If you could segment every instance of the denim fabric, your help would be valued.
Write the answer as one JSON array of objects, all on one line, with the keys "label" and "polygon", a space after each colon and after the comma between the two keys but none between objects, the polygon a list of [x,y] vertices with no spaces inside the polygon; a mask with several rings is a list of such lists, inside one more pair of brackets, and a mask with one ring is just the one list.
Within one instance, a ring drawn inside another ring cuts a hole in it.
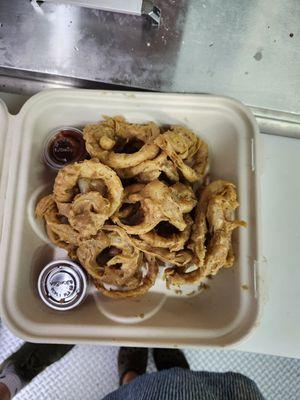
[{"label": "denim fabric", "polygon": [[232,372],[222,373],[216,373],[200,371],[192,371],[179,368],[172,369],[143,375],[135,379],[130,383],[120,387],[119,389],[107,395],[103,400],[156,400],[158,399],[167,400],[263,400],[263,397],[254,381],[241,374]]}]

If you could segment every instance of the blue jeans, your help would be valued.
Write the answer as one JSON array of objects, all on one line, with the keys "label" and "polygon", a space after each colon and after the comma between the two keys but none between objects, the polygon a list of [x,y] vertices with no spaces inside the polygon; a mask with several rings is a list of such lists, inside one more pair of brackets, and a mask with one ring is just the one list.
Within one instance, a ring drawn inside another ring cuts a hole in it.
[{"label": "blue jeans", "polygon": [[120,388],[106,396],[103,400],[157,400],[159,399],[166,400],[263,400],[264,399],[257,386],[254,381],[241,374],[232,372],[222,373],[217,373],[201,371],[192,371],[179,368],[175,368],[167,370],[146,374],[138,377],[129,383],[120,387]]}]

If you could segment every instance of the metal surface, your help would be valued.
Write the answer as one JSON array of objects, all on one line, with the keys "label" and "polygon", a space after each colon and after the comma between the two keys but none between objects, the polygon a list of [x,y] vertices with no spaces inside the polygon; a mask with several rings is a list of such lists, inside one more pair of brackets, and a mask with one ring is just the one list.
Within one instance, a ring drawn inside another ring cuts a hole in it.
[{"label": "metal surface", "polygon": [[300,113],[300,97],[299,93],[300,81],[300,0],[256,0],[252,1],[242,0],[231,0],[224,2],[217,0],[210,1],[191,1],[185,22],[185,27],[172,85],[172,90],[193,92],[197,91],[229,95],[255,107]]},{"label": "metal surface", "polygon": [[292,138],[296,138],[300,139],[300,114],[293,113],[289,113],[277,111],[261,108],[255,107],[251,107],[252,112],[255,116],[259,126],[260,132],[271,135],[284,136]]},{"label": "metal surface", "polygon": [[43,0],[38,3],[40,4],[50,2],[58,4],[66,4],[78,6],[83,7],[92,8],[105,11],[109,11],[118,13],[122,13],[134,15],[141,15],[142,4],[142,0],[125,0],[127,1],[121,0]]},{"label": "metal surface", "polygon": [[161,17],[161,12],[159,8],[152,3],[152,1],[147,0],[143,0],[142,7],[142,14],[147,15],[152,21],[152,25],[154,26],[158,26],[160,25]]},{"label": "metal surface", "polygon": [[[77,6],[98,9],[96,10],[108,11],[117,13],[121,13],[133,15],[145,15],[151,18],[154,25],[160,25],[160,12],[159,8],[154,5],[151,0],[128,0],[125,2],[122,0],[43,0],[38,2],[38,5],[41,5],[45,2],[50,2],[60,4],[74,5]],[[37,1],[35,0],[31,0],[31,2],[36,8]]]},{"label": "metal surface", "polygon": [[208,92],[232,96],[254,106],[300,113],[300,87],[300,2],[296,0],[271,0],[241,1],[229,0],[225,3],[218,0],[159,0],[155,2],[162,12],[160,29],[152,28],[143,18],[66,5],[44,4],[42,14],[36,11],[27,0],[0,0],[0,65],[7,68],[39,72],[61,77],[68,77],[154,90],[171,91]]},{"label": "metal surface", "polygon": [[55,88],[70,88],[74,87],[79,88],[111,90],[140,90],[140,89],[121,86],[113,84],[108,84],[69,77],[48,74],[8,68],[0,68],[0,90],[4,92],[31,96],[43,90]]},{"label": "metal surface", "polygon": [[[36,12],[29,2],[13,0],[9,1],[0,1],[0,65],[10,69],[19,69],[55,75],[122,85],[136,86],[135,83],[159,90],[162,85],[162,80],[166,66],[162,59],[162,52],[157,52],[156,47],[161,38],[162,32],[165,32],[165,41],[172,37],[177,37],[180,21],[176,22],[178,16],[176,9],[171,7],[172,0],[163,1],[164,8],[169,10],[164,19],[166,26],[159,29],[154,28],[144,19],[137,16],[130,16],[79,7],[44,3],[43,8],[43,13]],[[171,64],[169,68],[174,69],[177,51],[177,40],[171,40],[167,50],[163,49],[163,53]],[[179,16],[185,11],[183,6]],[[168,26],[172,26],[172,32],[168,30]],[[185,0],[179,2],[184,6]]]},{"label": "metal surface", "polygon": [[[138,90],[135,88],[131,88],[83,80],[65,77],[55,77],[50,75],[34,73],[30,73],[23,71],[10,70],[5,68],[0,69],[0,90],[9,94],[13,93],[25,95],[24,100],[42,90],[56,88],[66,88],[71,87],[110,90]],[[257,120],[259,126],[260,132],[267,134],[274,135],[285,136],[293,138],[300,138],[300,113],[283,112],[264,108],[250,107]],[[13,110],[15,114],[17,112]]]}]

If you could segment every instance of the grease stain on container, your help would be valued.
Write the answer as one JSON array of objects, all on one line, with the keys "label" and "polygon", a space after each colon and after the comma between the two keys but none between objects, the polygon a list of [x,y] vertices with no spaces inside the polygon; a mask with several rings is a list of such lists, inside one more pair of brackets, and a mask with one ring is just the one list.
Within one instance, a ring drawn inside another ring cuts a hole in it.
[{"label": "grease stain on container", "polygon": [[124,95],[125,97],[135,99],[136,97],[137,96],[133,93],[124,93]]},{"label": "grease stain on container", "polygon": [[257,51],[253,57],[256,61],[260,61],[263,57],[262,53],[262,49],[261,49]]},{"label": "grease stain on container", "polygon": [[209,285],[205,283],[201,283],[201,286],[200,284],[199,289],[205,289],[206,290],[210,288],[210,286]]}]

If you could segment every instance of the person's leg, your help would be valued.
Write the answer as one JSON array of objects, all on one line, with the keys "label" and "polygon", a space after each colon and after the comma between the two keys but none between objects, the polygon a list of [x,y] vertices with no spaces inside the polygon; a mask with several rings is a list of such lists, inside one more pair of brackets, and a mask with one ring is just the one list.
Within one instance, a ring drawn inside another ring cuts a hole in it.
[{"label": "person's leg", "polygon": [[4,385],[9,391],[10,399],[37,375],[41,372],[48,366],[63,357],[74,345],[37,344],[25,343],[22,347],[3,362],[0,366],[0,382],[3,393],[5,390]]},{"label": "person's leg", "polygon": [[[144,374],[146,371],[148,356],[148,349],[142,348],[133,348],[123,347],[119,349],[118,360],[118,366],[120,381],[120,385],[128,383],[140,375]],[[155,364],[158,370],[162,370],[177,367],[189,369],[189,365],[182,351],[177,349],[154,349],[153,353]]]},{"label": "person's leg", "polygon": [[160,371],[177,367],[185,369],[189,369],[190,368],[188,363],[183,352],[181,350],[177,349],[176,349],[155,348],[154,350],[153,348],[153,355],[155,364],[158,371]]},{"label": "person's leg", "polygon": [[0,384],[0,400],[10,400],[11,398],[11,394],[9,389],[5,384],[1,383]]},{"label": "person's leg", "polygon": [[118,363],[119,381],[120,385],[126,384],[130,382],[138,376],[143,374],[146,372],[148,357],[148,348],[139,348],[121,347],[118,354]]},{"label": "person's leg", "polygon": [[184,400],[207,400],[211,399],[220,400],[265,400],[254,382],[245,376],[235,373],[216,373],[201,371],[190,371],[188,363],[184,355],[180,350],[160,349],[154,349],[153,352],[155,362],[159,371],[146,374],[147,357],[148,349],[125,348],[121,348],[119,354],[118,361],[120,381],[120,387],[116,390],[106,396],[103,400],[138,400],[142,399],[153,400],[159,399],[170,400],[177,398]]},{"label": "person's leg", "polygon": [[122,379],[121,385],[123,385],[128,383],[135,379],[135,378],[139,376],[139,374],[138,374],[134,371],[129,371],[125,373]]},{"label": "person's leg", "polygon": [[166,400],[178,399],[183,400],[209,400],[213,399],[218,400],[264,400],[263,396],[254,382],[245,376],[234,373],[216,373],[200,371],[195,372],[188,369],[178,368],[172,368],[139,376],[126,385],[123,385],[113,392],[107,395],[103,400],[138,400],[142,399],[153,400],[161,399]]},{"label": "person's leg", "polygon": [[15,394],[19,392],[25,384],[25,383],[17,374],[14,366],[12,362],[11,363],[8,358],[0,367],[0,394],[1,392],[0,400],[12,398]]}]

